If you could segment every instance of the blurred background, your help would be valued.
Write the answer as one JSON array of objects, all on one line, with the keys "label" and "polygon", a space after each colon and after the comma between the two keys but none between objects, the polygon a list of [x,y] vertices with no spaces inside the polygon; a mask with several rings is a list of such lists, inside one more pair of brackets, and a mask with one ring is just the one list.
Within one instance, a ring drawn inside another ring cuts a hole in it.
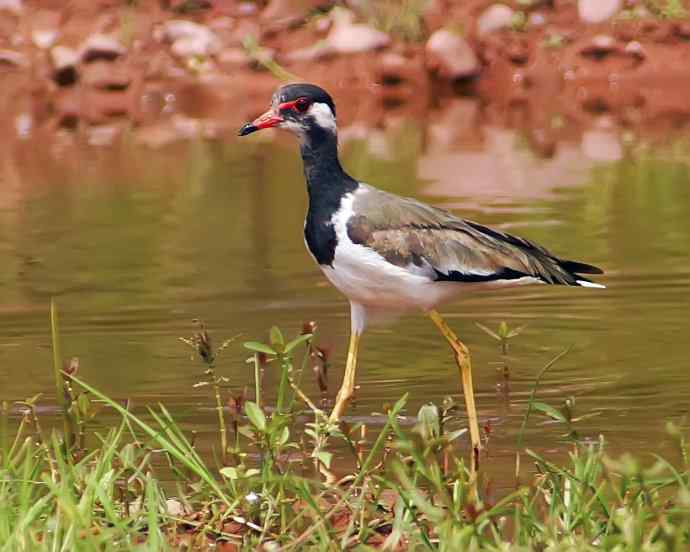
[{"label": "blurred background", "polygon": [[[192,333],[192,318],[203,318],[217,341],[242,332],[242,340],[263,339],[273,323],[295,335],[309,319],[318,322],[320,344],[330,351],[328,403],[339,386],[349,321],[347,302],[327,284],[303,247],[302,227],[306,203],[301,164],[293,138],[270,132],[237,142],[237,127],[267,109],[273,90],[283,82],[303,80],[323,85],[336,99],[343,164],[353,176],[390,191],[419,198],[473,219],[541,242],[557,254],[604,267],[607,290],[529,288],[467,297],[447,308],[449,319],[473,352],[480,419],[491,442],[492,470],[512,465],[515,441],[537,373],[566,346],[572,350],[548,372],[538,394],[556,408],[573,408],[578,434],[585,440],[604,435],[615,449],[635,451],[669,447],[661,436],[667,419],[687,428],[690,283],[690,183],[688,129],[690,110],[690,19],[682,0],[516,0],[511,2],[422,0],[333,2],[314,0],[235,1],[231,0],[0,0],[0,399],[18,400],[40,392],[51,405],[50,341],[47,305],[53,296],[61,307],[65,354],[80,357],[80,375],[110,394],[142,404],[162,400],[203,436],[215,427],[207,390],[192,387],[203,371],[176,338]],[[409,390],[411,414],[423,403],[457,395],[457,376],[444,344],[428,321],[413,316],[366,333],[354,416],[367,419]],[[528,429],[526,444],[536,450],[562,452],[563,427],[539,419]],[[231,347],[218,365],[236,393],[252,382],[240,344]],[[504,356],[499,343],[474,323],[496,330],[501,321],[521,330]],[[317,383],[307,376],[306,389],[318,397]]]}]

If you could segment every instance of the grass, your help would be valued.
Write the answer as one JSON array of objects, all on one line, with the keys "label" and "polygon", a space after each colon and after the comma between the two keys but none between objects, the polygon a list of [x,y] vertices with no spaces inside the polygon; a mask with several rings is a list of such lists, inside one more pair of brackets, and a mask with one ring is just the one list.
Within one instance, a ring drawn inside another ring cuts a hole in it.
[{"label": "grass", "polygon": [[[251,355],[256,395],[260,395],[262,370],[280,370],[280,385],[274,409],[261,397],[233,397],[227,381],[219,374],[215,362],[230,341],[213,350],[208,331],[199,323],[193,338],[182,340],[194,349],[205,370],[205,382],[218,413],[219,435],[214,459],[200,456],[191,433],[183,429],[164,405],[151,405],[144,414],[135,414],[127,403],[115,402],[80,378],[76,364],[60,369],[58,310],[51,306],[56,372],[64,401],[63,418],[71,418],[63,428],[44,431],[36,407],[38,397],[13,405],[0,403],[0,552],[35,550],[55,551],[152,550],[459,550],[522,551],[543,550],[686,551],[690,543],[689,455],[684,435],[672,424],[667,429],[683,459],[678,467],[657,456],[649,466],[627,456],[609,458],[604,441],[586,444],[577,438],[572,404],[556,408],[536,400],[536,384],[524,420],[525,426],[532,415],[544,415],[565,426],[569,460],[558,465],[532,451],[516,447],[533,465],[534,476],[494,503],[480,484],[473,483],[458,448],[465,446],[466,430],[457,428],[454,404],[422,406],[413,429],[402,428],[399,416],[406,403],[406,396],[385,411],[382,430],[370,436],[366,427],[329,424],[326,414],[299,388],[303,370],[317,358],[313,323],[291,340],[273,327],[268,343],[244,343]],[[351,452],[349,460],[336,460],[333,451],[340,442]],[[96,421],[98,412],[109,411],[108,422]],[[539,376],[543,377],[559,356],[546,365]],[[508,328],[499,328],[498,337],[510,335]],[[19,420],[9,413],[21,409]]]},{"label": "grass", "polygon": [[644,4],[651,13],[666,19],[686,19],[688,15],[684,0],[647,0]]}]

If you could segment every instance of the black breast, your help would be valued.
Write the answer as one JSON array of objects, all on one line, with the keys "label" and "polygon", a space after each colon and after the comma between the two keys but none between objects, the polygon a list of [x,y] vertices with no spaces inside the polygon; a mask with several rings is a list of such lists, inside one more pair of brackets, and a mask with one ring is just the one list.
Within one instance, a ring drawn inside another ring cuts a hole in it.
[{"label": "black breast", "polygon": [[301,146],[301,150],[309,199],[309,207],[305,223],[305,239],[308,249],[320,265],[332,266],[338,241],[332,219],[341,207],[343,197],[355,191],[360,184],[344,172],[337,157],[337,144],[335,135],[315,126],[309,132]]},{"label": "black breast", "polygon": [[335,248],[337,244],[337,237],[332,223],[332,219],[335,209],[324,209],[320,208],[316,209],[310,205],[306,218],[304,233],[307,246],[319,265],[331,266],[335,255]]}]

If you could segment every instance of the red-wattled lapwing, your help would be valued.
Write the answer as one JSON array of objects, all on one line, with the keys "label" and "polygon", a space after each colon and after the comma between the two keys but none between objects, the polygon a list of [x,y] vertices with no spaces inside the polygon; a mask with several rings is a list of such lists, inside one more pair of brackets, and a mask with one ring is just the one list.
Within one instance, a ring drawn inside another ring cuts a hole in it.
[{"label": "red-wattled lapwing", "polygon": [[474,399],[469,352],[434,308],[470,289],[481,287],[494,288],[536,283],[603,288],[578,274],[602,274],[601,269],[587,264],[560,259],[535,243],[455,216],[448,212],[408,198],[396,196],[355,180],[344,171],[338,159],[335,105],[330,95],[319,87],[311,84],[289,84],[279,88],[273,96],[271,108],[257,119],[241,128],[238,135],[244,136],[265,128],[277,127],[290,130],[299,137],[309,200],[304,230],[306,245],[328,279],[349,299],[351,307],[351,333],[344,378],[330,419],[338,422],[353,394],[359,341],[368,319],[386,313],[420,309],[428,314],[450,345],[460,370],[473,450],[473,465],[477,464],[481,445]]}]

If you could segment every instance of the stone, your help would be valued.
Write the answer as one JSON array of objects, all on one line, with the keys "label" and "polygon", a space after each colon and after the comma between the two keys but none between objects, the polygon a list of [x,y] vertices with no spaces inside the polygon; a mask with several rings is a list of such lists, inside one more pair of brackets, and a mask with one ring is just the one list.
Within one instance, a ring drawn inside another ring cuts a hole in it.
[{"label": "stone", "polygon": [[82,44],[80,51],[80,57],[83,62],[88,63],[97,60],[113,60],[125,54],[127,50],[118,39],[109,35],[96,33],[89,36]]},{"label": "stone", "polygon": [[174,517],[182,517],[188,513],[183,503],[178,500],[174,498],[170,498],[166,500],[166,510],[168,515]]},{"label": "stone", "polygon": [[613,36],[600,34],[593,37],[581,48],[580,53],[583,55],[597,57],[602,57],[618,50],[617,41]]},{"label": "stone", "polygon": [[536,28],[544,26],[547,22],[547,18],[543,13],[539,12],[532,12],[528,17],[527,23],[530,28]]},{"label": "stone", "polygon": [[96,61],[82,68],[81,77],[83,83],[96,89],[109,90],[123,90],[127,88],[131,82],[131,78],[126,69],[121,66],[117,67],[112,63],[104,61]]},{"label": "stone", "polygon": [[54,95],[52,107],[56,117],[57,125],[61,128],[75,129],[78,126],[81,115],[81,104],[79,96],[75,88],[61,89]]},{"label": "stone", "polygon": [[52,47],[55,43],[59,34],[58,30],[50,29],[39,29],[32,31],[31,36],[33,44],[41,49],[48,49]]},{"label": "stone", "polygon": [[640,60],[645,60],[646,56],[645,52],[640,42],[636,41],[629,41],[624,48],[624,52],[629,55]]},{"label": "stone", "polygon": [[61,86],[69,86],[77,82],[78,78],[77,66],[79,62],[80,56],[76,50],[65,46],[55,46],[50,51],[50,56],[54,70],[53,75],[53,79]]},{"label": "stone", "polygon": [[501,29],[510,28],[512,24],[515,12],[510,7],[503,4],[494,4],[485,10],[479,17],[477,23],[478,35],[482,36]]},{"label": "stone", "polygon": [[174,115],[170,119],[139,129],[136,135],[137,142],[152,148],[161,148],[182,140],[197,139],[203,135],[203,126],[199,120],[179,115]]},{"label": "stone", "polygon": [[339,54],[349,54],[372,51],[385,47],[390,43],[390,39],[388,35],[366,24],[354,22],[354,14],[349,10],[342,8],[336,8],[332,10],[333,25],[329,33],[325,39],[329,49],[333,52]]},{"label": "stone", "polygon": [[583,132],[581,143],[582,152],[588,158],[595,161],[604,162],[610,162],[617,161],[623,158],[624,153],[622,144],[619,136],[613,129],[601,129],[595,128]]},{"label": "stone", "polygon": [[586,23],[591,24],[603,23],[618,13],[622,9],[623,5],[622,0],[578,0],[578,13],[581,20]]},{"label": "stone", "polygon": [[0,49],[0,65],[4,64],[13,66],[18,67],[23,67],[28,65],[28,61],[25,55],[19,52],[12,50],[4,49]]},{"label": "stone", "polygon": [[441,0],[428,0],[423,3],[422,14],[422,18],[425,27],[430,34],[439,29],[442,28],[447,21],[447,16],[445,8]]},{"label": "stone", "polygon": [[690,23],[683,21],[677,22],[674,26],[674,31],[677,36],[684,39],[690,39]]},{"label": "stone", "polygon": [[131,117],[133,110],[133,98],[131,94],[126,91],[107,91],[87,88],[79,90],[80,94],[81,108],[81,118],[90,124],[100,125],[105,123],[112,117]]},{"label": "stone", "polygon": [[121,134],[121,129],[115,126],[105,125],[96,125],[88,128],[86,132],[87,140],[88,145],[99,147],[108,147],[112,145],[117,137]]},{"label": "stone", "polygon": [[31,137],[32,132],[34,124],[32,115],[28,113],[19,113],[15,118],[15,128],[17,135],[20,139],[27,139]]},{"label": "stone", "polygon": [[246,17],[255,15],[257,11],[257,4],[254,2],[243,1],[238,3],[236,7],[236,15],[242,17]]},{"label": "stone", "polygon": [[22,13],[23,9],[23,5],[22,0],[0,0],[0,11],[6,11],[18,16]]},{"label": "stone", "polygon": [[170,20],[165,23],[163,27],[163,38],[172,44],[171,50],[176,56],[185,58],[192,57],[206,57],[217,53],[220,49],[221,44],[217,35],[210,29],[206,26],[185,20]]},{"label": "stone", "polygon": [[60,12],[53,10],[42,10],[32,10],[30,22],[30,31],[31,40],[36,47],[43,50],[47,50],[55,45],[60,35],[60,30],[63,23]]},{"label": "stone", "polygon": [[474,51],[464,38],[456,32],[446,29],[439,29],[432,34],[426,44],[427,66],[442,77],[454,80],[474,76],[480,72],[480,64]]},{"label": "stone", "polygon": [[247,54],[245,49],[238,47],[233,47],[231,48],[227,48],[223,50],[218,54],[217,59],[219,65],[227,68],[247,66],[252,60]]}]

